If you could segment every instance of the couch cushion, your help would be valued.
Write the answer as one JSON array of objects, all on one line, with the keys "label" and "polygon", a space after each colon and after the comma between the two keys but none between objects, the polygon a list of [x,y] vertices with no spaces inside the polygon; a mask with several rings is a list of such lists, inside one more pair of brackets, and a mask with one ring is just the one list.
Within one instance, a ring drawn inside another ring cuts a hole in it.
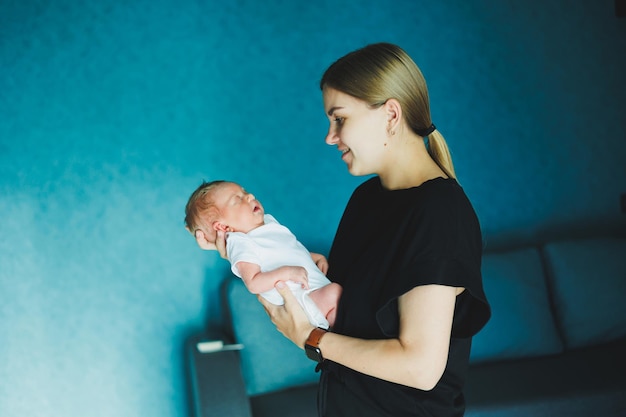
[{"label": "couch cushion", "polygon": [[623,353],[626,349],[626,340],[592,347],[567,351],[559,355],[531,358],[495,363],[488,363],[471,366],[466,381],[465,394],[467,405],[466,417],[552,417],[557,416],[580,417],[596,416],[609,417],[626,416],[626,363],[623,359]]},{"label": "couch cushion", "polygon": [[470,359],[472,363],[552,354],[561,352],[563,347],[550,307],[546,281],[539,252],[534,247],[510,252],[486,254],[483,258],[482,270],[485,292],[492,309],[492,317],[483,329],[474,337]]},{"label": "couch cushion", "polygon": [[319,374],[315,373],[315,363],[306,357],[304,351],[293,344],[278,332],[255,295],[248,292],[240,278],[233,277],[227,279],[225,283],[225,293],[230,313],[234,336],[237,342],[243,344],[244,348],[241,352],[241,367],[248,395],[256,395],[301,385],[315,383],[319,378]]},{"label": "couch cushion", "polygon": [[568,348],[583,347],[619,339],[626,336],[626,238],[597,238],[549,243],[545,247],[545,254],[548,265],[550,282],[554,292],[554,301],[557,317]]}]

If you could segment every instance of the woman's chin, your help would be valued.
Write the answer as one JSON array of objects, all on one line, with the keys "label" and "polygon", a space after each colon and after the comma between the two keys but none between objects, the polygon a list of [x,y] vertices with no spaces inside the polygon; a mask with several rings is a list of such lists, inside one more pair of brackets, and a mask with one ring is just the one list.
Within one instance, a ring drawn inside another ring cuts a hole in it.
[{"label": "woman's chin", "polygon": [[351,175],[356,176],[364,176],[369,174],[368,172],[364,172],[356,167],[348,165],[348,171]]}]

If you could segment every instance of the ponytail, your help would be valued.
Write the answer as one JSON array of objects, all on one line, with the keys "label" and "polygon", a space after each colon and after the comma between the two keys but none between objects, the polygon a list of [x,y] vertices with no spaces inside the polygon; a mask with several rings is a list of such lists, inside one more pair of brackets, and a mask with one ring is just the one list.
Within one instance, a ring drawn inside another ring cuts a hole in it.
[{"label": "ponytail", "polygon": [[438,130],[434,130],[427,138],[428,144],[427,148],[429,153],[432,158],[448,177],[456,179],[455,172],[450,152],[446,142],[442,134]]}]

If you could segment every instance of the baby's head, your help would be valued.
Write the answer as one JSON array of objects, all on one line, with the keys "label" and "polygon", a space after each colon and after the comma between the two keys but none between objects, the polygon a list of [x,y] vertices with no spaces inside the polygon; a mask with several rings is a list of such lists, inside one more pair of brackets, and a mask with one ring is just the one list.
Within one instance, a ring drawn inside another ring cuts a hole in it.
[{"label": "baby's head", "polygon": [[246,233],[255,228],[264,224],[264,211],[262,205],[256,200],[252,194],[246,192],[241,186],[235,183],[220,180],[209,182],[203,182],[191,195],[185,209],[185,227],[193,236],[199,230],[203,232],[208,241],[215,242],[216,238],[216,232],[219,230],[227,232],[237,231]]}]

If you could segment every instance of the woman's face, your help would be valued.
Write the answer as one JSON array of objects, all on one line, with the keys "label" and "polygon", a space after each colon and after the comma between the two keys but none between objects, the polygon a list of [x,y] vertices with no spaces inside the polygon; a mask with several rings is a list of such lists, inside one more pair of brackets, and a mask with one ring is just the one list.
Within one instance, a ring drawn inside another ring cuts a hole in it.
[{"label": "woman's face", "polygon": [[379,174],[383,167],[383,157],[387,143],[388,136],[387,131],[388,121],[384,105],[373,109],[363,101],[334,89],[325,87],[323,93],[324,109],[330,121],[330,127],[325,140],[328,145],[336,145],[341,154],[342,160],[347,164],[349,172],[353,175]]}]

